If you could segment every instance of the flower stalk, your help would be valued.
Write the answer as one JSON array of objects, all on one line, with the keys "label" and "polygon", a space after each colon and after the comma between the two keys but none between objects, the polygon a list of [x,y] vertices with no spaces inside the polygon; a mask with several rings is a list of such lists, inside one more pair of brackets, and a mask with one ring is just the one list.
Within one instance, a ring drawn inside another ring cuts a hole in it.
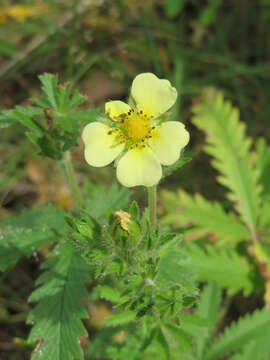
[{"label": "flower stalk", "polygon": [[148,189],[148,205],[150,216],[150,223],[153,231],[155,231],[157,226],[157,187],[155,186],[154,186],[146,188]]},{"label": "flower stalk", "polygon": [[74,206],[76,210],[79,210],[82,205],[82,198],[81,194],[76,177],[71,157],[69,151],[66,151],[64,155],[63,162],[65,173],[69,186],[70,191],[72,196]]}]

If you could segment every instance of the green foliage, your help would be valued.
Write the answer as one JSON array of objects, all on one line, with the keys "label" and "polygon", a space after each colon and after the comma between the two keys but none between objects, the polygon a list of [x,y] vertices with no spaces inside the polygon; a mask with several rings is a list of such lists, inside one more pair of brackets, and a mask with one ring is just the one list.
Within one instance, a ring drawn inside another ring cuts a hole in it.
[{"label": "green foliage", "polygon": [[29,210],[24,210],[20,215],[7,218],[3,223],[0,235],[0,271],[5,271],[14,266],[21,257],[27,256],[31,256],[33,252],[38,251],[44,246],[55,241],[60,234],[62,235],[66,232],[67,228],[64,218],[64,212],[51,205],[49,205],[43,208],[33,208]]},{"label": "green foliage", "polygon": [[29,338],[29,343],[40,342],[38,350],[33,353],[32,360],[42,359],[67,360],[83,359],[83,352],[79,340],[79,336],[87,336],[87,333],[83,325],[81,320],[88,317],[87,311],[83,305],[82,301],[87,298],[87,294],[84,284],[90,280],[87,266],[80,256],[76,254],[72,246],[68,244],[64,244],[56,248],[55,255],[41,266],[46,270],[37,281],[38,288],[32,293],[29,299],[32,302],[40,302],[30,313],[28,319],[28,323],[33,325]]},{"label": "green foliage", "polygon": [[165,5],[166,10],[168,17],[172,18],[177,16],[178,15],[179,15],[185,4],[186,0],[166,0]]},{"label": "green foliage", "polygon": [[244,349],[241,353],[238,353],[231,358],[231,360],[255,360],[253,359],[260,360],[268,360],[270,355],[270,344],[269,339],[267,337],[250,342]]},{"label": "green foliage", "polygon": [[243,257],[237,254],[237,252],[226,248],[216,249],[209,245],[204,249],[196,244],[190,244],[183,249],[189,259],[189,265],[197,275],[200,281],[213,281],[218,283],[222,287],[228,290],[231,295],[241,290],[246,294],[250,294],[254,287],[251,274],[252,274],[251,268],[246,259]]},{"label": "green foliage", "polygon": [[256,162],[257,166],[260,170],[260,181],[263,187],[263,194],[264,198],[268,198],[267,197],[270,193],[270,148],[267,144],[266,140],[263,138],[261,138],[257,141],[256,146]]},{"label": "green foliage", "polygon": [[117,185],[115,183],[111,185],[109,189],[106,189],[101,185],[94,184],[87,181],[86,185],[88,193],[88,196],[85,202],[85,206],[86,212],[98,221],[102,222],[106,222],[106,216],[120,209],[126,209],[129,202],[130,197],[130,193],[128,189]]},{"label": "green foliage", "polygon": [[218,337],[210,346],[207,351],[204,358],[206,360],[211,360],[220,359],[229,354],[233,352],[244,348],[248,343],[264,338],[266,334],[270,332],[270,311],[267,309],[261,309],[263,310],[258,310],[251,314],[249,314],[242,318],[237,322],[232,324],[229,328],[226,329],[223,334]]},{"label": "green foliage", "polygon": [[182,190],[178,190],[177,194],[167,191],[163,191],[162,195],[163,201],[166,207],[167,213],[161,221],[165,224],[178,224],[184,226],[193,225],[191,229],[188,230],[188,234],[193,238],[207,237],[213,240],[213,239],[220,245],[227,243],[236,243],[247,240],[249,237],[249,233],[247,229],[236,217],[233,213],[227,212],[223,209],[222,205],[217,202],[212,202],[208,201],[199,194],[192,197]]},{"label": "green foliage", "polygon": [[[197,306],[196,313],[199,317],[207,321],[208,330],[201,334],[197,334],[195,338],[196,348],[196,354],[193,359],[200,360],[220,360],[227,357],[233,360],[240,360],[257,359],[266,360],[269,356],[270,347],[269,338],[266,334],[269,332],[270,320],[270,313],[268,309],[258,310],[241,318],[236,322],[225,328],[224,332],[216,337],[216,332],[222,319],[220,316],[221,294],[221,288],[215,283],[208,283],[204,288]],[[234,355],[231,357],[227,356]]]},{"label": "green foliage", "polygon": [[[88,263],[95,275],[102,283],[95,288],[92,295],[95,300],[104,299],[115,304],[115,313],[106,320],[107,327],[126,330],[129,334],[122,344],[115,344],[112,333],[103,350],[102,356],[118,359],[122,359],[130,353],[129,358],[139,359],[143,351],[150,352],[154,343],[160,347],[165,359],[169,358],[168,354],[173,351],[176,340],[172,341],[172,328],[184,344],[189,336],[181,329],[172,327],[180,321],[183,310],[193,304],[198,295],[197,289],[194,284],[194,278],[181,245],[182,238],[174,234],[162,233],[153,233],[149,226],[147,212],[140,218],[138,206],[134,202],[131,206],[131,217],[129,223],[129,230],[124,230],[118,220],[105,208],[102,212],[96,211],[97,218],[90,217],[88,212],[82,214],[76,219],[68,219],[71,227],[70,239]],[[94,348],[103,338],[103,333],[101,333],[89,353],[96,355]],[[140,327],[147,323],[148,330],[143,334],[138,334]],[[111,282],[111,276],[118,283],[116,290]],[[113,206],[115,197],[109,196]],[[131,326],[134,337],[130,332]],[[100,347],[96,349],[100,353]]]},{"label": "green foliage", "polygon": [[219,8],[222,4],[222,0],[208,0],[208,4],[207,5],[201,12],[199,18],[200,23],[204,26],[206,27],[210,25],[215,22]]},{"label": "green foliage", "polygon": [[246,137],[244,123],[239,122],[239,113],[237,109],[232,107],[231,103],[224,100],[222,93],[210,90],[204,93],[200,103],[193,108],[194,115],[193,122],[197,127],[205,132],[207,144],[204,150],[213,157],[212,165],[219,171],[218,181],[229,190],[228,197],[234,204],[236,209],[254,236],[258,218],[260,202],[261,187],[259,184],[260,173],[252,161],[250,155],[251,143],[250,139]]},{"label": "green foliage", "polygon": [[13,119],[8,116],[7,115],[7,111],[5,115],[5,112],[1,112],[3,113],[0,113],[0,129],[5,128],[9,126],[13,123]]},{"label": "green foliage", "polygon": [[[209,201],[199,194],[190,195],[179,189],[176,196],[173,192],[163,191],[162,198],[167,213],[162,220],[163,224],[177,225],[186,228],[186,236],[188,240],[205,240],[222,249],[218,250],[202,244],[201,248],[196,245],[185,246],[190,257],[193,267],[198,273],[198,279],[202,281],[215,281],[223,288],[228,289],[231,295],[242,289],[246,295],[254,289],[262,291],[261,283],[267,281],[268,276],[263,269],[266,265],[265,260],[260,259],[255,253],[251,254],[250,242],[266,244],[267,250],[269,243],[268,238],[270,233],[269,200],[268,188],[269,184],[269,148],[264,140],[260,139],[256,145],[255,152],[251,147],[251,140],[246,137],[244,124],[239,121],[238,110],[232,107],[231,103],[224,100],[222,93],[212,90],[206,90],[199,102],[193,109],[194,114],[193,122],[199,129],[204,131],[206,138],[205,152],[213,157],[212,164],[218,172],[217,180],[229,190],[228,199],[232,201],[237,214],[229,210],[225,210],[221,203]],[[265,284],[265,302],[269,297],[268,284]],[[258,263],[258,271],[254,263]],[[226,207],[232,207],[227,202]]]},{"label": "green foliage", "polygon": [[198,336],[196,340],[197,351],[198,360],[203,359],[203,355],[210,340],[214,333],[218,320],[219,309],[221,301],[221,288],[215,283],[211,282],[205,286],[202,293],[201,292],[200,300],[198,304],[196,313],[199,317],[208,321],[208,331],[204,332],[205,333],[200,335],[202,336]]},{"label": "green foliage", "polygon": [[[190,278],[192,275],[191,269],[188,271],[189,259],[183,255],[183,250],[179,245],[179,240],[182,238],[177,236],[170,241],[166,242],[160,247],[159,252],[160,259],[158,269],[157,276],[159,283],[170,284],[168,283],[176,284],[180,281],[182,284],[187,286],[188,284],[186,280],[190,281]],[[186,276],[189,274],[189,277]]]},{"label": "green foliage", "polygon": [[163,178],[169,176],[181,168],[186,164],[191,161],[191,158],[183,156],[181,156],[179,160],[174,163],[174,164],[169,166],[165,166],[163,169]]},{"label": "green foliage", "polygon": [[16,121],[20,122],[23,126],[27,127],[28,129],[38,133],[39,134],[42,130],[42,129],[37,122],[32,119],[36,116],[41,116],[42,114],[42,110],[34,107],[29,106],[28,108],[24,108],[21,106],[16,106],[14,110],[10,111],[11,110],[4,110],[0,115],[0,128],[2,127],[6,127],[13,124]]},{"label": "green foliage", "polygon": [[[104,287],[98,287],[94,294],[117,303],[117,307],[128,314],[127,320],[132,311],[138,320],[146,315],[158,317],[175,317],[183,307],[188,306],[195,301],[197,294],[196,288],[194,287],[192,274],[188,267],[188,262],[181,249],[181,237],[167,234],[153,235],[144,217],[140,222],[133,218],[129,222],[129,232],[124,230],[113,216],[108,217],[109,223],[102,227],[84,212],[78,219],[69,219],[71,230],[70,237],[73,243],[92,268],[97,278],[113,275],[117,280],[119,285],[116,293],[108,284]],[[92,230],[86,232],[87,227]]]},{"label": "green foliage", "polygon": [[92,294],[92,297],[98,299],[103,299],[112,303],[115,304],[121,303],[122,299],[120,292],[118,290],[107,285],[99,285],[97,286],[96,286]]},{"label": "green foliage", "polygon": [[[38,21],[29,19],[16,23],[12,20],[13,29],[8,22],[1,26],[8,40],[0,41],[0,51],[14,64],[9,73],[9,82],[2,81],[3,95],[10,102],[10,96],[18,82],[23,84],[23,92],[27,93],[27,82],[44,64],[54,70],[56,65],[73,83],[90,69],[93,62],[126,87],[125,80],[144,69],[152,64],[162,77],[171,78],[179,93],[183,110],[181,116],[186,117],[186,104],[199,94],[201,87],[209,83],[224,87],[227,93],[239,106],[246,120],[250,122],[250,134],[262,133],[264,118],[267,125],[269,117],[269,106],[267,98],[270,83],[267,59],[269,44],[267,37],[269,14],[269,0],[261,0],[255,7],[252,0],[228,9],[224,1],[212,0],[201,2],[181,0],[164,0],[166,1],[144,2],[139,8],[135,2],[117,1],[110,4],[90,4],[93,17],[88,15],[89,11],[80,12],[80,5],[87,2],[49,2],[50,13],[38,17]],[[147,332],[147,326],[139,322],[138,326],[109,327],[102,332],[105,336],[100,344],[101,353],[92,355],[88,358],[133,359],[198,359],[187,351],[179,355],[178,348],[185,345],[183,339],[188,338],[186,349],[190,348],[190,339],[185,333],[191,323],[190,317],[185,323],[181,315],[179,324],[173,326],[178,332],[166,332],[170,325]],[[28,115],[21,109],[15,108],[20,112],[15,118],[0,115],[0,126],[7,126],[15,121],[27,125],[29,138],[41,148],[42,153],[57,159],[62,157],[63,150],[75,144],[76,124],[67,120],[73,111],[61,117],[55,109],[54,89],[49,82],[46,89],[49,112],[41,105],[41,115]],[[189,234],[194,237],[197,231],[201,236],[216,239],[217,245],[222,245],[223,236],[226,244],[237,243],[238,251],[249,245],[238,242],[250,238],[242,235],[243,224],[228,210],[228,203],[220,207],[203,199],[207,203],[200,211],[207,217],[193,220]],[[111,214],[120,207],[127,208],[116,204],[112,210],[109,202],[104,206],[103,192],[99,202],[97,194],[87,205],[94,219],[85,217],[76,223],[78,227],[76,243],[78,251],[86,246],[93,237],[109,246],[107,237],[115,232],[117,240],[123,232],[118,222],[112,220]],[[121,237],[120,247],[124,247],[127,240],[135,252],[137,234],[142,241],[147,240],[150,249],[156,237],[143,235],[137,209],[133,208],[130,237]],[[121,314],[121,307],[116,306],[126,297],[112,292],[119,283],[108,274],[100,279],[103,287],[99,298],[116,303],[115,312]],[[269,240],[269,215],[270,211],[266,197],[258,216],[258,235],[261,240]],[[266,341],[258,339],[247,345],[239,355],[246,360],[250,358],[262,360]],[[77,110],[75,120],[81,123],[90,122],[98,116],[99,112]],[[179,249],[173,246],[163,260],[162,276],[168,276],[165,265],[170,266],[170,255],[174,265],[178,266],[176,258],[170,254],[183,248],[180,243]],[[260,178],[266,196],[269,187],[267,161]],[[43,139],[35,125],[44,127],[46,130],[53,125],[60,128]],[[45,39],[37,51],[26,52],[37,39],[31,37],[39,34]],[[126,337],[124,344],[117,343],[111,338],[123,329]],[[215,225],[210,226],[216,210],[222,231],[218,232]],[[188,176],[188,185],[204,187],[193,172],[194,183]],[[132,29],[145,32],[147,36],[134,37],[133,31],[128,31],[132,23]],[[229,236],[225,223],[233,232],[237,230],[237,237]],[[112,32],[117,40],[117,51],[112,40]],[[112,226],[108,231],[100,231],[99,223],[105,228]],[[145,14],[149,8],[149,22],[144,20]],[[16,90],[17,95],[21,101],[25,95]],[[5,67],[4,62],[0,71],[2,80]],[[196,205],[196,198],[192,198],[191,207]],[[108,258],[109,251],[102,260],[104,264]],[[174,69],[174,75],[168,74],[168,69]],[[126,63],[131,64],[132,72],[127,68]],[[10,87],[12,77],[17,80]],[[100,214],[97,221],[95,207]],[[12,44],[22,38],[21,44]],[[96,258],[102,259],[102,255],[96,253]],[[30,8],[33,0],[26,2]],[[213,306],[216,311],[217,304],[213,300]],[[181,262],[187,258],[181,254]],[[180,224],[181,214],[176,222]],[[166,12],[162,11],[163,2]],[[57,119],[58,124],[51,124]],[[181,114],[176,113],[177,120]],[[212,293],[220,294],[219,290]],[[264,360],[270,357],[265,355]]]},{"label": "green foliage", "polygon": [[127,324],[135,320],[136,318],[136,313],[131,311],[124,311],[118,314],[115,314],[106,319],[106,325],[109,326],[115,327],[116,326]]},{"label": "green foliage", "polygon": [[0,115],[0,127],[5,127],[14,123],[19,122],[29,130],[26,133],[29,139],[39,147],[41,154],[58,160],[62,158],[64,152],[75,146],[79,135],[79,131],[81,124],[88,123],[95,120],[100,113],[97,109],[91,110],[81,110],[80,107],[86,100],[77,90],[72,91],[72,84],[59,85],[58,75],[44,74],[39,77],[42,84],[42,93],[40,97],[32,100],[35,106],[24,107],[18,106],[13,110],[3,111]]}]

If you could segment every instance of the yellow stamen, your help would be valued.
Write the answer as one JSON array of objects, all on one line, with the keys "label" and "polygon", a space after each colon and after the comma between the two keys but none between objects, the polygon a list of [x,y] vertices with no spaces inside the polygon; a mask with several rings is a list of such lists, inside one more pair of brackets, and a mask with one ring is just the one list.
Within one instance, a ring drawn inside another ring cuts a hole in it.
[{"label": "yellow stamen", "polygon": [[151,128],[148,120],[144,119],[138,115],[137,114],[133,114],[130,116],[128,116],[124,124],[124,132],[127,137],[128,138],[133,141],[140,141],[146,137],[148,133]]}]

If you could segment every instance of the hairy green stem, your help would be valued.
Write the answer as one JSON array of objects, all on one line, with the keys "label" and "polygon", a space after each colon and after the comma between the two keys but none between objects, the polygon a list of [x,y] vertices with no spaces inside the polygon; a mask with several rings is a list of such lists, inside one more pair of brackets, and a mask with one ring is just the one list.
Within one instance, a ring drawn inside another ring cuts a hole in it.
[{"label": "hairy green stem", "polygon": [[80,190],[77,181],[69,150],[68,152],[67,150],[64,155],[63,161],[65,173],[68,181],[69,186],[73,201],[76,210],[79,210],[82,204],[82,198]]},{"label": "hairy green stem", "polygon": [[146,188],[148,189],[148,206],[150,214],[150,223],[153,230],[156,230],[157,222],[157,187],[155,186],[154,186]]}]

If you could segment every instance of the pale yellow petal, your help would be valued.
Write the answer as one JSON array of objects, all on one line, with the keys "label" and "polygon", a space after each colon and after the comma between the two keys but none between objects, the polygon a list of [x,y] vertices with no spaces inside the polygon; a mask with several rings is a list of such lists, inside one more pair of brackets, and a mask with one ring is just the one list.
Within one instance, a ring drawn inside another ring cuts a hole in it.
[{"label": "pale yellow petal", "polygon": [[121,101],[115,100],[116,101],[111,101],[106,103],[105,106],[105,112],[113,119],[123,114],[126,114],[131,109],[129,105]]},{"label": "pale yellow petal", "polygon": [[132,84],[131,90],[131,94],[136,103],[138,109],[141,110],[149,116],[156,118],[163,114],[173,106],[177,98],[177,92],[175,88],[171,86],[170,82],[164,79],[160,79],[151,73],[144,73],[137,75]]},{"label": "pale yellow petal", "polygon": [[123,144],[117,144],[114,133],[110,133],[110,127],[98,122],[94,122],[87,125],[84,129],[82,134],[82,138],[85,146],[85,159],[89,165],[97,167],[105,166],[111,163],[123,150],[125,145]]},{"label": "pale yellow petal", "polygon": [[157,184],[161,178],[162,174],[161,166],[157,158],[150,148],[146,147],[142,149],[133,149],[128,151],[120,160],[117,167],[117,178],[121,184],[127,187],[139,186],[140,185],[148,187],[152,186]]},{"label": "pale yellow petal", "polygon": [[179,159],[181,151],[188,143],[190,138],[189,133],[185,128],[184,124],[174,121],[170,121],[163,123],[154,129],[153,136],[149,141],[149,145],[158,158],[162,165],[171,165]]}]

